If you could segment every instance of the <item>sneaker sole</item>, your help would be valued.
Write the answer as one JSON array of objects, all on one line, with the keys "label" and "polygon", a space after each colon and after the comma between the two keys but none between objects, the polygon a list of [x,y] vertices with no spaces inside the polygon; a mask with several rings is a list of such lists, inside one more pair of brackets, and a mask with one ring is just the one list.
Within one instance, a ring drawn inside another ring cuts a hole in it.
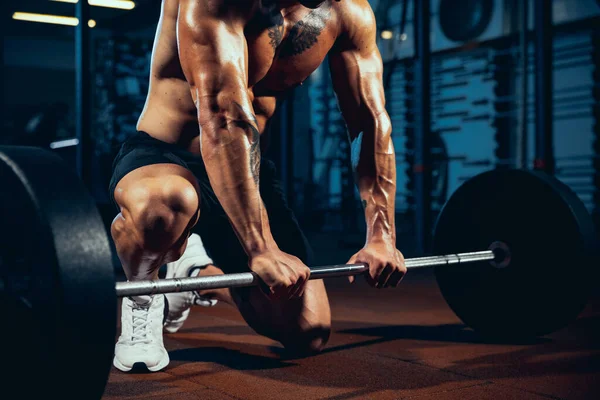
[{"label": "sneaker sole", "polygon": [[165,333],[174,334],[172,333],[177,333],[179,329],[180,329],[182,325],[176,326],[168,325],[170,326],[164,326],[163,328],[163,332]]},{"label": "sneaker sole", "polygon": [[[169,356],[165,358],[167,359],[162,360],[160,363],[155,366],[151,367],[149,367],[144,363],[143,362],[137,363],[133,363],[136,364],[144,364],[148,370],[148,371],[153,372],[157,372],[167,367],[170,362]],[[131,371],[133,367],[127,367],[120,363],[116,357],[113,360],[113,365],[118,369],[123,372],[129,372]]]}]

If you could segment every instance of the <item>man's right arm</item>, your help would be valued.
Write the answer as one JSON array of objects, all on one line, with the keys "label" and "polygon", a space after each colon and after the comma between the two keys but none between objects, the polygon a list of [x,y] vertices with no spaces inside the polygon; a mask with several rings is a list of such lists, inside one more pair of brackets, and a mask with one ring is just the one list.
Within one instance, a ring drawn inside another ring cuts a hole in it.
[{"label": "man's right arm", "polygon": [[280,251],[271,233],[267,212],[259,193],[259,178],[260,158],[259,133],[252,105],[252,95],[248,87],[248,53],[244,30],[245,24],[255,1],[223,0],[181,0],[178,21],[178,41],[181,64],[198,111],[201,151],[212,188],[225,211],[241,243],[249,257],[251,270],[256,272],[274,297],[301,297],[311,271],[298,258]]},{"label": "man's right arm", "polygon": [[260,162],[259,133],[253,111],[251,95],[247,86],[247,48],[243,29],[252,4],[240,6],[243,2],[220,0],[205,1],[191,0],[181,0],[178,24],[178,41],[181,64],[191,89],[193,99],[197,107],[201,134],[201,151],[212,187],[229,218],[244,248],[249,255],[262,252],[274,242],[270,229],[266,211],[260,196],[258,187]]}]

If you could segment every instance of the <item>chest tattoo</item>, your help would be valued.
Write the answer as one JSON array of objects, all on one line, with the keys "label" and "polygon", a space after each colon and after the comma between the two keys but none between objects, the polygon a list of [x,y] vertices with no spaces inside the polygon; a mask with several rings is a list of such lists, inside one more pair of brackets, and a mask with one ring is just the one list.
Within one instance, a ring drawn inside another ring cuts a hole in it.
[{"label": "chest tattoo", "polygon": [[283,36],[284,29],[283,22],[283,16],[279,15],[279,19],[275,21],[275,25],[268,28],[268,35],[270,39],[270,43],[274,50],[281,44]]},{"label": "chest tattoo", "polygon": [[291,28],[288,36],[281,46],[279,54],[280,59],[301,54],[312,47],[317,43],[319,36],[325,27],[330,17],[331,11],[331,5],[327,3],[321,7],[312,11],[299,21]]}]

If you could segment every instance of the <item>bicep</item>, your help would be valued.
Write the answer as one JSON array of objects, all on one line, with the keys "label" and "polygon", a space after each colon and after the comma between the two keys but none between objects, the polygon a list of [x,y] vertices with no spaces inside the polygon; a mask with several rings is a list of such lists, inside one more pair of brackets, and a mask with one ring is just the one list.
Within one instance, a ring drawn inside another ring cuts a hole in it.
[{"label": "bicep", "polygon": [[220,97],[229,97],[243,107],[248,107],[247,78],[247,48],[242,23],[239,18],[210,15],[199,1],[184,1],[180,10],[177,30],[179,55],[182,68],[191,90],[194,100],[199,108],[206,102],[206,107],[215,108],[214,102]]}]

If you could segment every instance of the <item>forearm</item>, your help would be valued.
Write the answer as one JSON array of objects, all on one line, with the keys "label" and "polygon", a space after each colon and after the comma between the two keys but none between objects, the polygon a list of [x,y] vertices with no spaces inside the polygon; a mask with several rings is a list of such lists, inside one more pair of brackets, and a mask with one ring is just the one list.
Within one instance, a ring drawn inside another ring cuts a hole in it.
[{"label": "forearm", "polygon": [[353,153],[359,155],[353,158],[353,165],[357,183],[365,215],[367,234],[367,242],[381,240],[392,240],[395,244],[395,208],[396,186],[396,167],[395,154],[391,136],[391,126],[384,121],[376,122],[370,126],[353,141]]},{"label": "forearm", "polygon": [[244,249],[249,256],[263,251],[268,247],[274,245],[274,241],[270,229],[267,213],[259,193],[260,150],[259,143],[259,133],[254,119],[237,104],[233,104],[235,112],[218,113],[209,117],[210,122],[201,123],[201,151],[211,185],[219,201],[223,207]]}]

